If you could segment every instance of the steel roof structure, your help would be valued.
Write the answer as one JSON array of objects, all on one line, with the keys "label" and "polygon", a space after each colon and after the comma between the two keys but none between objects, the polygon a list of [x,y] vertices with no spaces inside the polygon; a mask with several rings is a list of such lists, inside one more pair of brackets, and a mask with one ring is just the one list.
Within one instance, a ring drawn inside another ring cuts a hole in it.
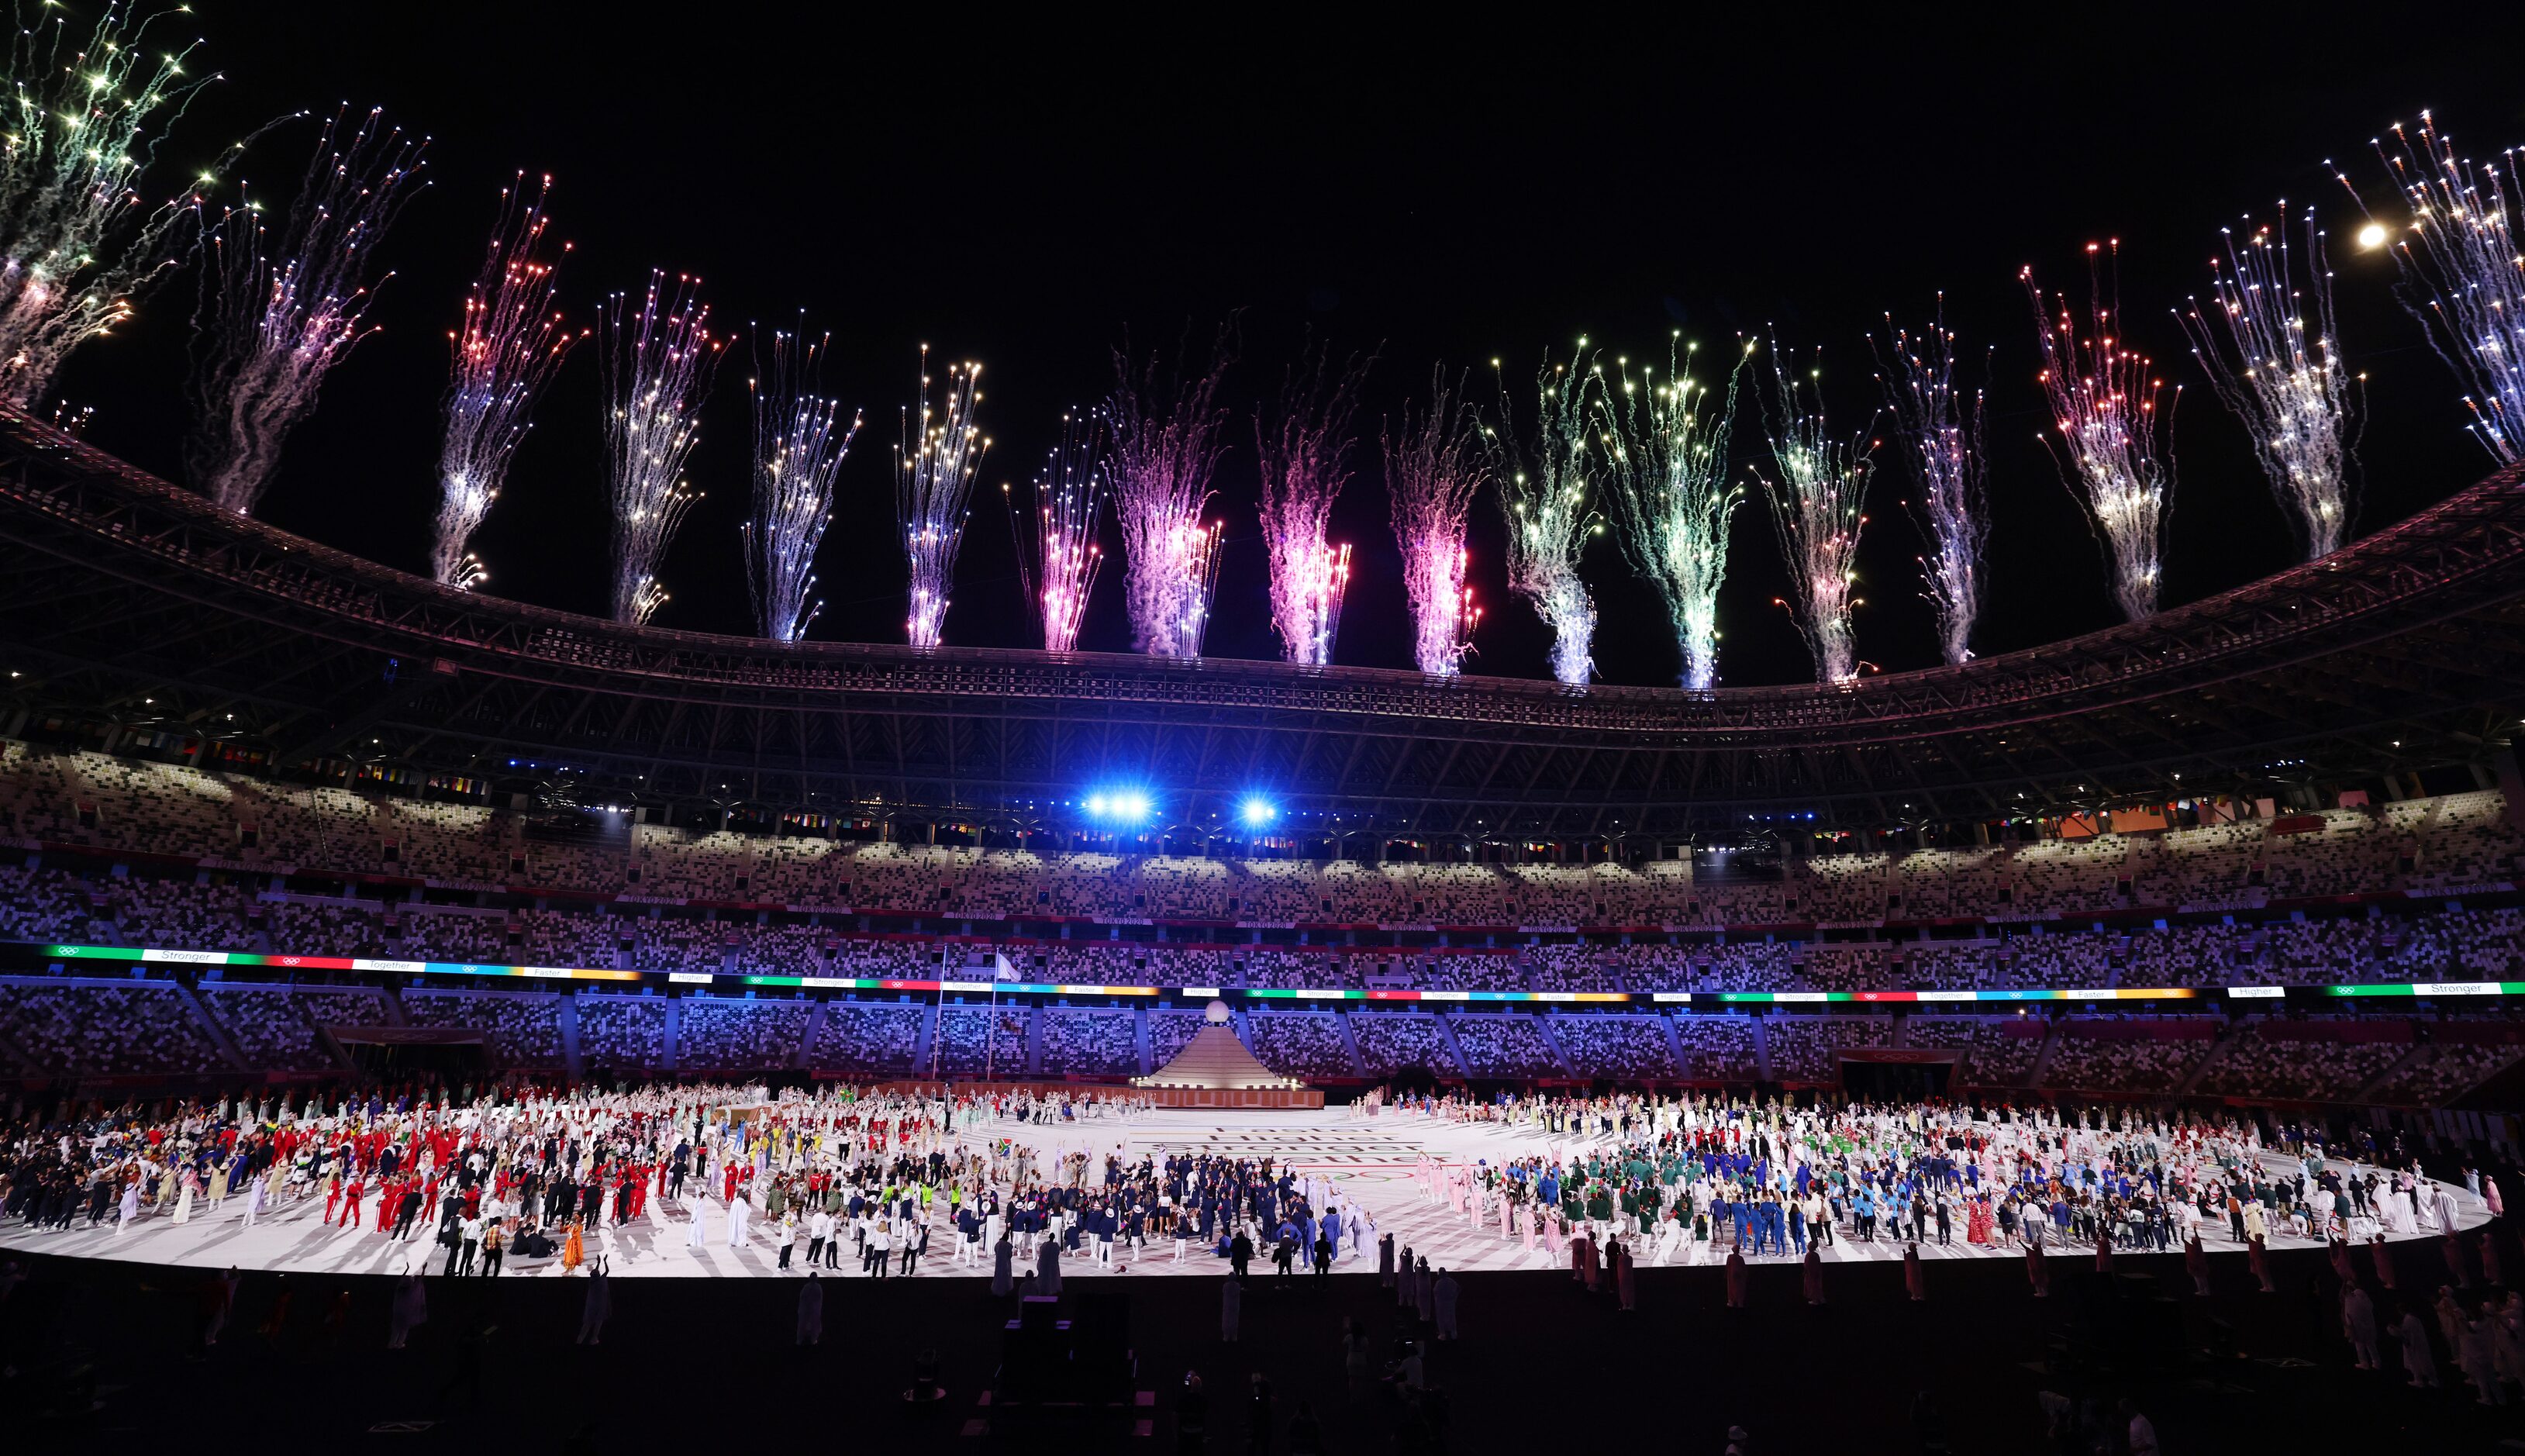
[{"label": "steel roof structure", "polygon": [[234,739],[270,752],[275,765],[365,760],[499,780],[563,775],[596,800],[725,803],[982,823],[1063,822],[1062,804],[1092,785],[1136,784],[1173,826],[1230,825],[1243,796],[1269,793],[1290,825],[1435,838],[1687,838],[1785,818],[1819,828],[1952,823],[2367,776],[2485,758],[2525,713],[2525,469],[2511,469],[2317,562],[2122,627],[1964,665],[1822,685],[1686,691],[1233,661],[767,640],[635,628],[446,588],[232,515],[25,416],[0,410],[0,638],[20,713]]}]

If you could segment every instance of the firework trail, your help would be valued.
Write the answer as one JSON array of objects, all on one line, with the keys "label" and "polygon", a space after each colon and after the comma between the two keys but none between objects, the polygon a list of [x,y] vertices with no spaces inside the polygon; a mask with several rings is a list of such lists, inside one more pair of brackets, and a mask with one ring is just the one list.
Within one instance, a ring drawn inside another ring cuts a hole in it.
[{"label": "firework trail", "polygon": [[1259,515],[1265,545],[1273,625],[1282,641],[1284,661],[1309,666],[1330,665],[1350,571],[1350,547],[1326,540],[1330,510],[1349,477],[1350,427],[1369,361],[1353,357],[1336,373],[1326,352],[1316,354],[1286,379],[1269,427],[1258,414],[1256,431],[1261,473]]},{"label": "firework trail", "polygon": [[1433,369],[1429,407],[1416,417],[1407,401],[1399,427],[1381,439],[1393,527],[1403,557],[1405,589],[1414,621],[1414,659],[1420,671],[1431,676],[1454,676],[1472,649],[1471,637],[1481,616],[1465,580],[1468,556],[1465,546],[1469,509],[1488,472],[1478,454],[1477,421],[1462,397],[1461,380],[1450,390],[1441,370]]},{"label": "firework trail", "polygon": [[1887,337],[1876,345],[1888,372],[1878,376],[1891,417],[1917,477],[1918,496],[1911,508],[1934,554],[1922,560],[1925,598],[1933,606],[1945,661],[1953,666],[1970,659],[1969,638],[1980,608],[1984,552],[1989,527],[1986,490],[1985,415],[1981,391],[1964,395],[1955,386],[1955,334],[1943,326],[1942,297],[1939,317],[1923,334],[1914,335],[1887,321]]},{"label": "firework trail", "polygon": [[2212,300],[2205,311],[2197,300],[2178,316],[2218,398],[2246,424],[2271,487],[2304,544],[2308,561],[2328,555],[2341,545],[2352,510],[2347,474],[2351,380],[2340,363],[2323,235],[2309,208],[2302,219],[2312,293],[2313,333],[2309,336],[2305,294],[2299,289],[2286,230],[2260,226],[2241,247],[2231,230],[2222,229],[2227,257],[2212,260]]},{"label": "firework trail", "polygon": [[207,232],[210,250],[194,326],[207,350],[189,384],[196,419],[184,452],[193,483],[223,510],[250,515],[268,484],[288,433],[313,413],[323,378],[371,332],[363,317],[384,276],[369,281],[368,258],[408,197],[427,144],[383,125],[381,110],[371,110],[353,129],[347,109],[325,124],[286,222],[277,232],[266,231],[259,209],[250,202],[229,210]]},{"label": "firework trail", "polygon": [[910,605],[908,639],[916,648],[940,646],[954,567],[966,520],[970,486],[990,441],[979,433],[974,419],[980,364],[949,365],[943,401],[933,410],[924,343],[916,406],[917,419],[908,410],[903,421],[904,442],[895,449],[898,518],[909,570]]},{"label": "firework trail", "polygon": [[1751,348],[1739,353],[1722,401],[1686,372],[1697,345],[1685,345],[1679,355],[1671,347],[1666,377],[1661,383],[1652,366],[1635,384],[1624,366],[1618,390],[1608,387],[1600,403],[1607,420],[1608,492],[1622,548],[1633,564],[1659,590],[1674,623],[1683,656],[1682,686],[1697,692],[1715,687],[1718,641],[1715,605],[1727,569],[1730,524],[1744,492],[1727,483],[1727,451],[1739,400],[1739,381]]},{"label": "firework trail", "polygon": [[698,278],[679,275],[670,288],[663,271],[653,271],[640,307],[631,313],[627,293],[612,294],[601,316],[605,421],[614,513],[614,617],[624,625],[643,626],[669,597],[656,576],[671,538],[696,497],[683,478],[684,464],[697,444],[700,411],[726,343],[708,333],[709,308],[698,299]]},{"label": "firework trail", "polygon": [[526,432],[534,403],[585,330],[571,334],[551,307],[556,291],[552,276],[557,258],[539,255],[549,222],[544,206],[552,180],[547,175],[529,201],[522,173],[503,194],[503,210],[490,242],[483,271],[468,293],[462,329],[452,332],[453,379],[444,410],[445,426],[439,469],[442,498],[435,526],[432,567],[437,581],[466,590],[481,585],[489,574],[468,547],[503,485],[515,451]]},{"label": "firework trail", "polygon": [[1763,479],[1763,496],[1777,527],[1795,600],[1785,603],[1813,658],[1819,682],[1832,684],[1853,681],[1857,674],[1852,613],[1862,602],[1855,596],[1857,546],[1866,519],[1860,511],[1872,468],[1865,431],[1846,441],[1831,435],[1815,383],[1820,370],[1810,370],[1804,387],[1794,378],[1789,359],[1772,340],[1772,371],[1776,399],[1765,403],[1765,433],[1779,480]]},{"label": "firework trail", "polygon": [[831,521],[837,476],[862,422],[856,414],[843,424],[837,402],[815,392],[818,364],[830,338],[806,343],[803,333],[773,332],[768,369],[749,382],[754,404],[753,516],[743,528],[749,589],[764,637],[780,641],[800,641],[822,604],[810,599],[817,584],[813,561]]},{"label": "firework trail", "polygon": [[150,209],[135,192],[142,171],[206,78],[188,78],[182,65],[190,49],[151,57],[146,48],[148,28],[162,16],[133,21],[127,5],[109,5],[83,43],[72,33],[69,14],[59,9],[18,31],[9,58],[13,110],[0,152],[0,398],[23,409],[32,404],[74,349],[130,317],[135,300],[180,262],[173,238],[190,211],[189,197]]},{"label": "firework trail", "polygon": [[1580,355],[1568,366],[1546,363],[1538,373],[1536,435],[1530,447],[1517,443],[1513,408],[1502,377],[1499,427],[1484,427],[1481,434],[1507,520],[1506,566],[1510,589],[1528,601],[1555,635],[1549,661],[1556,679],[1567,685],[1584,685],[1593,670],[1592,641],[1598,610],[1578,569],[1587,540],[1604,527],[1590,503],[1591,390],[1602,388],[1602,375],[1590,356]]},{"label": "firework trail", "polygon": [[1166,384],[1155,356],[1137,373],[1124,352],[1114,354],[1117,381],[1104,412],[1114,436],[1107,470],[1123,545],[1127,603],[1136,650],[1154,657],[1199,658],[1209,623],[1217,568],[1220,527],[1201,520],[1212,494],[1211,483],[1223,448],[1219,436],[1225,417],[1217,402],[1218,389],[1232,357],[1232,333],[1220,329],[1207,373]]},{"label": "firework trail", "polygon": [[1021,527],[1007,485],[1003,486],[1024,589],[1039,605],[1046,650],[1072,652],[1103,557],[1097,535],[1109,489],[1104,455],[1109,435],[1100,417],[1073,413],[1064,415],[1059,441],[1032,483],[1033,525],[1030,533]]},{"label": "firework trail", "polygon": [[[2403,280],[2403,304],[2423,321],[2433,346],[2473,391],[2464,402],[2475,413],[2474,433],[2502,465],[2525,459],[2525,249],[2518,240],[2525,224],[2525,176],[2520,176],[2520,152],[2511,148],[2493,163],[2461,158],[2424,111],[2415,135],[2397,124],[2390,146],[2380,137],[2375,145],[2410,216],[2403,235],[2394,242]],[[2394,232],[2371,213],[2366,237],[2381,246]],[[2343,175],[2339,177],[2356,198],[2356,190]]]},{"label": "firework trail", "polygon": [[2090,244],[2091,303],[2083,333],[2064,296],[2055,294],[2048,304],[2028,266],[2019,274],[2035,306],[2044,368],[2039,377],[2068,456],[2063,471],[2107,548],[2117,603],[2134,622],[2156,611],[2160,573],[2160,529],[2174,485],[2166,411],[2156,408],[2165,384],[2154,375],[2151,360],[2126,347],[2118,334],[2117,309],[2103,269],[2104,245]]}]

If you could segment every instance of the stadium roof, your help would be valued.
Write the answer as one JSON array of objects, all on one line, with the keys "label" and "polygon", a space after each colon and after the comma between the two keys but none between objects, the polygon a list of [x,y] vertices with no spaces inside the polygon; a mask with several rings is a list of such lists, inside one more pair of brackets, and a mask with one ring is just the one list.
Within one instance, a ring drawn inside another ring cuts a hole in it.
[{"label": "stadium roof", "polygon": [[1091,788],[1128,783],[1151,796],[1160,824],[1231,827],[1241,799],[1266,793],[1291,827],[1470,837],[1687,836],[1787,819],[1820,828],[1960,821],[2364,777],[2484,758],[2525,713],[2525,470],[2510,469],[2325,559],[2127,626],[1956,667],[1872,677],[1852,684],[1686,691],[1232,661],[766,640],[635,628],[446,588],[235,516],[21,415],[0,411],[0,629],[17,708],[27,714],[176,730],[267,750],[283,766],[321,757],[506,780],[568,778],[591,802],[723,802],[983,822],[1064,819],[1061,804]]}]

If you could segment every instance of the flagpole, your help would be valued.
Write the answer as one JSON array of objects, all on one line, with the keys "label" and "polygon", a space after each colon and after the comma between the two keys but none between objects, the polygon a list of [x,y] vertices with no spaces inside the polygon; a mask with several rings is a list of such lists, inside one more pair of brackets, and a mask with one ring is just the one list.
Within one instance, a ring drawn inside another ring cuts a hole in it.
[{"label": "flagpole", "polygon": [[935,999],[936,1014],[932,1039],[932,1079],[941,1079],[940,1070],[943,1058],[945,974],[946,968],[944,956],[942,951],[938,969],[938,979]]}]

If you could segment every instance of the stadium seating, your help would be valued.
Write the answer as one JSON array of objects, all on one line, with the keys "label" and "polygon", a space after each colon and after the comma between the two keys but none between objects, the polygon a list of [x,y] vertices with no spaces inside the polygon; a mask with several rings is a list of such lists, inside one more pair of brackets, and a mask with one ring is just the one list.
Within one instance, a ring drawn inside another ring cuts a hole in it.
[{"label": "stadium seating", "polygon": [[1568,1065],[1575,1075],[1629,1080],[1664,1080],[1680,1076],[1661,1018],[1636,1015],[1599,1014],[1552,1017],[1553,1035],[1565,1052]]},{"label": "stadium seating", "polygon": [[1522,1079],[1566,1076],[1558,1054],[1549,1043],[1541,1018],[1521,1015],[1457,1015],[1450,1020],[1465,1073],[1475,1077]]},{"label": "stadium seating", "polygon": [[826,1014],[812,1054],[812,1065],[818,1070],[843,1071],[874,1076],[898,1075],[924,1070],[920,1032],[925,1017],[921,1008],[904,1004],[875,1004],[837,1002],[827,1005]]},{"label": "stadium seating", "polygon": [[1351,1059],[1342,1034],[1342,1022],[1330,1013],[1255,1013],[1246,1018],[1255,1058],[1277,1074],[1307,1079],[1346,1078],[1352,1076]]},{"label": "stadium seating", "polygon": [[82,985],[65,995],[48,985],[21,981],[0,984],[0,1026],[37,1069],[60,1074],[108,1077],[152,1074],[204,1074],[226,1066],[212,1032],[181,989],[171,984]]},{"label": "stadium seating", "polygon": [[1110,1078],[1137,1076],[1140,1072],[1135,1016],[1129,1011],[1061,1009],[1047,1009],[1042,1015],[1040,1037],[1040,1072],[1046,1077]]},{"label": "stadium seating", "polygon": [[[2294,1101],[2351,1101],[2368,1084],[2410,1053],[2407,1028],[2401,1024],[2286,1023],[2266,1022],[2250,1026],[2223,1045],[2198,1084],[2201,1091],[2214,1095]],[[2401,1031],[2401,1040],[2334,1037],[2326,1031]]]},{"label": "stadium seating", "polygon": [[1685,1077],[1696,1080],[1744,1082],[1755,1080],[1759,1075],[1757,1026],[1751,1019],[1731,1016],[1678,1018],[1672,1025],[1686,1057]]},{"label": "stadium seating", "polygon": [[1447,1045],[1444,1029],[1434,1016],[1416,1013],[1384,1012],[1356,1014],[1350,1020],[1362,1062],[1370,1077],[1382,1077],[1416,1068],[1446,1076],[1461,1072],[1461,1064]]},{"label": "stadium seating", "polygon": [[667,1067],[666,1040],[668,1002],[659,997],[584,994],[577,1001],[577,1038],[583,1065],[620,1072],[651,1072]]},{"label": "stadium seating", "polygon": [[[0,977],[0,1059],[32,1076],[141,1077],[338,1073],[348,1054],[324,1028],[390,1023],[480,1034],[488,1064],[532,1071],[771,1071],[1121,1078],[1166,1063],[1203,1025],[1191,1005],[924,1004],[809,986],[794,1000],[651,982],[646,995],[442,973],[472,965],[882,979],[986,979],[1003,955],[1021,980],[1066,986],[1575,994],[2295,986],[2355,981],[2525,980],[2525,910],[2507,904],[2524,850],[2500,793],[2484,791],[2184,828],[1986,846],[1789,857],[1774,879],[1696,879],[1693,864],[1381,864],[978,850],[625,825],[602,842],[554,842],[510,809],[259,779],[8,742],[0,751],[0,936],[24,942],[434,963],[428,979],[270,966],[268,984],[145,967],[132,979]],[[2525,1050],[2497,1021],[2454,1020],[2436,1037],[2395,1018],[2257,1021],[2224,1034],[2206,1017],[1779,1016],[1764,1019],[1557,1004],[1543,1016],[1482,1000],[1397,1005],[1255,999],[1235,1023],[1265,1064],[1308,1079],[1382,1078],[1409,1069],[1508,1081],[1560,1077],[1831,1084],[1848,1050],[1896,1045],[1956,1051],[1958,1087],[2150,1095],[2187,1086],[2203,1096],[2439,1106],[2507,1070]]]},{"label": "stadium seating", "polygon": [[[0,820],[22,840],[255,870],[399,876],[483,889],[506,886],[716,905],[958,915],[994,921],[1019,916],[1546,929],[1866,924],[1997,914],[2076,918],[2134,909],[2221,910],[2393,889],[2454,893],[2512,882],[2524,846],[2493,790],[2281,819],[1979,848],[1836,854],[1790,860],[1779,881],[1698,884],[1685,862],[1494,865],[1242,862],[867,844],[630,825],[620,843],[604,847],[528,839],[520,815],[489,807],[272,782],[85,752],[66,753],[0,744]],[[661,925],[638,943],[662,955],[708,957],[710,931]]]}]

